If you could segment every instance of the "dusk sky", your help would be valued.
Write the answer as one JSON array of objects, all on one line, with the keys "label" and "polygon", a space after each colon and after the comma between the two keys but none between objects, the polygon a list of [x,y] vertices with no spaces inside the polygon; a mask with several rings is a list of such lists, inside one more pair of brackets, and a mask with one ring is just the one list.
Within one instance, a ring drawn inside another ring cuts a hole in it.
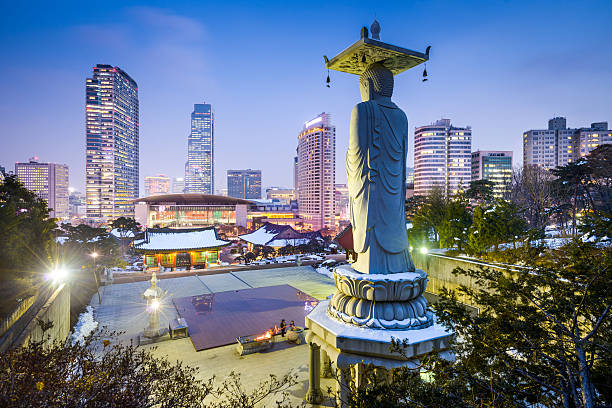
[{"label": "dusk sky", "polygon": [[612,1],[420,1],[272,2],[176,1],[168,2],[91,1],[65,2],[3,2],[1,19],[0,112],[0,165],[14,171],[14,163],[36,155],[43,161],[66,163],[70,168],[70,185],[82,191],[85,184],[85,80],[96,63],[112,64],[123,69],[138,82],[140,107],[140,194],[144,194],[143,176],[161,173],[171,176],[183,176],[193,103],[211,103],[215,112],[215,188],[225,188],[227,168],[262,169],[263,186],[293,186],[292,162],[302,124],[323,111],[331,113],[337,130],[336,183],[346,182],[344,160],[348,139],[348,125],[351,108],[360,101],[357,76],[331,71],[331,88],[326,88],[323,55],[331,57],[359,39],[359,29],[378,18],[383,41],[422,52],[430,44],[429,82],[421,82],[422,66],[396,76],[394,100],[407,113],[410,130],[409,164],[412,160],[413,128],[445,117],[458,126],[470,125],[473,129],[473,149],[513,150],[516,166],[522,163],[522,131],[547,127],[548,118],[565,115],[569,127],[581,127],[597,121],[612,121]]}]

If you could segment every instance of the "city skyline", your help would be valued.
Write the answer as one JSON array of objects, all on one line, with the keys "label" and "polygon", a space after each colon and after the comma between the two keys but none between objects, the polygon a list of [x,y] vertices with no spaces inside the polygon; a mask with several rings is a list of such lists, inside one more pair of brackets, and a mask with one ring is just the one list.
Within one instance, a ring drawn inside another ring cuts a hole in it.
[{"label": "city skyline", "polygon": [[[326,11],[345,17],[321,32],[305,35],[294,22],[320,14],[318,5],[299,11],[280,11],[273,2],[260,9],[223,5],[208,6],[211,18],[204,18],[198,6],[178,2],[169,8],[130,6],[105,10],[59,5],[53,9],[13,9],[4,14],[3,37],[12,41],[3,43],[5,62],[1,79],[6,96],[0,115],[3,136],[12,136],[0,154],[0,164],[11,169],[11,163],[37,154],[51,161],[68,163],[74,188],[85,191],[85,169],[82,157],[82,82],[93,64],[107,63],[124,68],[141,86],[141,184],[143,175],[162,173],[175,177],[183,175],[184,143],[178,143],[190,129],[184,117],[197,100],[215,101],[218,134],[215,190],[224,186],[224,171],[246,161],[266,174],[267,185],[291,186],[294,129],[315,111],[331,112],[336,119],[338,152],[346,151],[350,106],[360,101],[354,81],[331,72],[331,89],[324,87],[325,77],[321,55],[337,52],[359,35],[355,27],[371,24],[375,11],[382,26],[381,39],[419,49],[432,45],[428,83],[421,83],[417,70],[397,78],[399,92],[393,97],[408,114],[410,134],[408,162],[412,164],[412,131],[417,124],[429,123],[442,116],[473,125],[473,150],[512,150],[520,165],[523,130],[540,128],[543,119],[561,115],[569,119],[568,127],[577,128],[595,120],[610,121],[608,88],[611,80],[604,69],[611,55],[599,52],[610,37],[610,28],[604,23],[611,6],[605,2],[588,2],[590,7],[549,2],[508,6],[484,3],[478,8],[459,5],[404,5],[396,9],[345,3],[327,6]],[[285,55],[273,69],[256,45],[262,37],[273,52]],[[41,121],[25,121],[34,99],[47,108],[37,113]],[[422,30],[399,23],[409,16],[437,29]],[[34,66],[52,66],[54,81],[36,76]],[[240,46],[248,67],[233,63],[237,58],[226,44]],[[539,24],[543,21],[563,21],[570,18],[577,24],[571,34],[559,24]],[[336,183],[345,182],[344,162],[339,156]],[[597,55],[599,64],[586,64],[574,55]],[[257,126],[273,112],[274,129]],[[235,25],[213,16],[232,14]],[[63,27],[49,23],[56,15],[62,15]],[[107,34],[116,40],[117,47],[107,47]],[[301,96],[287,105],[280,101],[293,95]],[[457,17],[447,24],[436,24],[450,16]],[[460,22],[469,15],[470,26]],[[274,19],[275,25],[260,24]],[[268,154],[281,159],[268,160]]]}]

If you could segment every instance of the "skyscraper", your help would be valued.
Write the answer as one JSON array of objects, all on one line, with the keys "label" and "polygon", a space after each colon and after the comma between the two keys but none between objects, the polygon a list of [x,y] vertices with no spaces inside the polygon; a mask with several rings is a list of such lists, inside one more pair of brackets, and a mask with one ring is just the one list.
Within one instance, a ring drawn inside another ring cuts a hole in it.
[{"label": "skyscraper", "polygon": [[139,197],[139,107],[137,83],[125,72],[119,68],[99,63],[93,69],[93,76],[86,79],[86,197],[87,217],[94,221],[105,223],[121,216],[134,217],[134,207],[132,200]]},{"label": "skyscraper", "polygon": [[472,152],[471,166],[472,170],[471,180],[489,180],[493,185],[493,193],[495,198],[503,198],[507,191],[512,178],[512,157],[513,153],[510,151],[478,151]]},{"label": "skyscraper", "polygon": [[185,178],[185,193],[195,193],[214,194],[214,115],[210,104],[202,103],[204,104],[194,104],[194,110],[191,115],[191,131],[188,140],[188,156]]},{"label": "skyscraper", "polygon": [[452,127],[450,119],[441,119],[430,125],[418,127],[415,131],[414,168],[414,195],[426,195],[435,187],[441,188],[443,193],[447,196],[456,193],[460,186],[464,188],[468,188],[471,178],[471,140],[472,134],[471,127]]},{"label": "skyscraper", "polygon": [[558,117],[548,121],[548,129],[527,130],[523,134],[523,165],[536,165],[549,170],[559,166],[564,166],[587,155],[599,145],[612,143],[612,132],[608,128],[608,122],[593,122],[589,128],[582,128],[574,129],[566,127],[566,118]]},{"label": "skyscraper", "polygon": [[331,123],[330,114],[323,113],[305,123],[302,130],[298,136],[297,160],[298,192],[298,200],[299,214],[314,231],[323,228],[333,228],[335,223],[335,208],[334,204],[335,186],[335,127]]},{"label": "skyscraper", "polygon": [[23,184],[26,188],[36,193],[40,198],[45,200],[49,208],[51,217],[65,220],[69,220],[69,173],[68,166],[64,164],[46,163],[38,162],[38,158],[35,157],[30,159],[28,163],[15,163],[15,173],[19,182]]},{"label": "skyscraper", "polygon": [[166,194],[170,193],[170,177],[160,174],[156,176],[145,176],[144,180],[145,186],[145,196],[148,196],[160,194]]},{"label": "skyscraper", "polygon": [[249,169],[245,170],[227,170],[227,195],[230,197],[246,199],[261,199],[261,170],[256,170]]}]

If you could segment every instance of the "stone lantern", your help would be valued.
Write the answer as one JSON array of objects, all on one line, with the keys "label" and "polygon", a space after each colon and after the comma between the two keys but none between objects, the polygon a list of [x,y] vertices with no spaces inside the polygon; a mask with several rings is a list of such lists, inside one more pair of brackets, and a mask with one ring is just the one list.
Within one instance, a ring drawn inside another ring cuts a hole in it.
[{"label": "stone lantern", "polygon": [[161,303],[163,296],[167,294],[167,291],[163,291],[157,284],[158,280],[154,272],[150,281],[152,286],[145,290],[142,296],[147,302],[146,310],[149,315],[149,325],[144,329],[143,336],[148,339],[155,339],[161,337],[167,332],[167,328],[160,328],[159,314],[161,307]]}]

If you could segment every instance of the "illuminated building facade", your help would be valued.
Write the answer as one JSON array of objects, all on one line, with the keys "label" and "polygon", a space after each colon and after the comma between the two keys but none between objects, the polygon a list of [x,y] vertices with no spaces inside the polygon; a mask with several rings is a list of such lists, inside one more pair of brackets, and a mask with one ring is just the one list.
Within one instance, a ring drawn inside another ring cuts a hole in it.
[{"label": "illuminated building facade", "polygon": [[64,220],[68,220],[70,215],[69,200],[69,171],[68,166],[64,164],[46,163],[40,163],[36,157],[30,159],[28,163],[15,163],[15,173],[19,182],[23,184],[26,188],[36,193],[42,199],[46,201],[50,210],[50,217]]},{"label": "illuminated building facade", "polygon": [[125,72],[119,68],[110,65],[98,64],[93,69],[93,76],[86,81],[86,210],[88,219],[97,222],[108,222],[121,216],[134,217],[134,208],[132,201],[139,197],[139,112],[138,89],[136,82]]},{"label": "illuminated building facade", "polygon": [[341,220],[349,220],[349,212],[350,198],[347,184],[335,184],[335,200],[336,216]]},{"label": "illuminated building facade", "polygon": [[256,170],[249,169],[245,170],[227,170],[227,195],[230,197],[246,199],[261,199],[261,170]]},{"label": "illuminated building facade", "polygon": [[136,200],[135,211],[135,217],[137,222],[146,227],[157,227],[179,229],[214,226],[221,231],[228,227],[253,228],[266,222],[271,222],[282,225],[289,225],[297,229],[303,229],[303,220],[299,218],[296,202],[285,204],[278,202],[252,201],[222,196],[190,193],[192,194],[169,194],[145,197]]},{"label": "illuminated building facade", "polygon": [[576,159],[584,157],[601,144],[612,144],[612,131],[609,130],[607,122],[599,122],[595,123],[592,123],[590,128],[586,128],[579,129],[578,134],[579,148],[575,150],[576,154]]},{"label": "illuminated building facade", "polygon": [[495,198],[503,198],[507,192],[512,178],[512,151],[479,151],[472,152],[471,167],[472,165],[472,173],[471,180],[489,180],[493,185],[493,193]]},{"label": "illuminated building facade", "polygon": [[214,194],[214,115],[210,104],[202,103],[204,104],[194,104],[194,110],[191,115],[191,130],[188,139],[188,152],[185,179],[185,192],[188,193]]},{"label": "illuminated building facade", "polygon": [[287,204],[292,201],[296,200],[295,190],[286,188],[276,187],[271,187],[266,190],[266,198],[269,200],[277,200],[283,203]]},{"label": "illuminated building facade", "polygon": [[145,176],[144,180],[145,186],[145,195],[148,196],[159,194],[166,194],[170,193],[170,178],[162,174],[155,176]]},{"label": "illuminated building facade", "polygon": [[548,121],[548,129],[528,130],[523,133],[523,165],[536,165],[546,169],[552,169],[575,161],[587,155],[599,145],[612,143],[612,132],[608,128],[608,122],[600,122],[592,123],[590,127],[577,129],[567,128],[565,117],[556,117]]},{"label": "illuminated building facade", "polygon": [[414,164],[414,195],[427,195],[435,188],[440,188],[445,196],[455,194],[460,187],[468,188],[471,178],[471,146],[472,132],[471,127],[452,127],[450,119],[440,119],[433,124],[416,128],[415,133]]},{"label": "illuminated building facade", "polygon": [[298,135],[297,162],[298,205],[300,217],[315,231],[324,228],[334,228],[335,222],[335,207],[334,203],[335,187],[335,127],[331,123],[330,114],[323,113],[305,123],[302,130]]}]

